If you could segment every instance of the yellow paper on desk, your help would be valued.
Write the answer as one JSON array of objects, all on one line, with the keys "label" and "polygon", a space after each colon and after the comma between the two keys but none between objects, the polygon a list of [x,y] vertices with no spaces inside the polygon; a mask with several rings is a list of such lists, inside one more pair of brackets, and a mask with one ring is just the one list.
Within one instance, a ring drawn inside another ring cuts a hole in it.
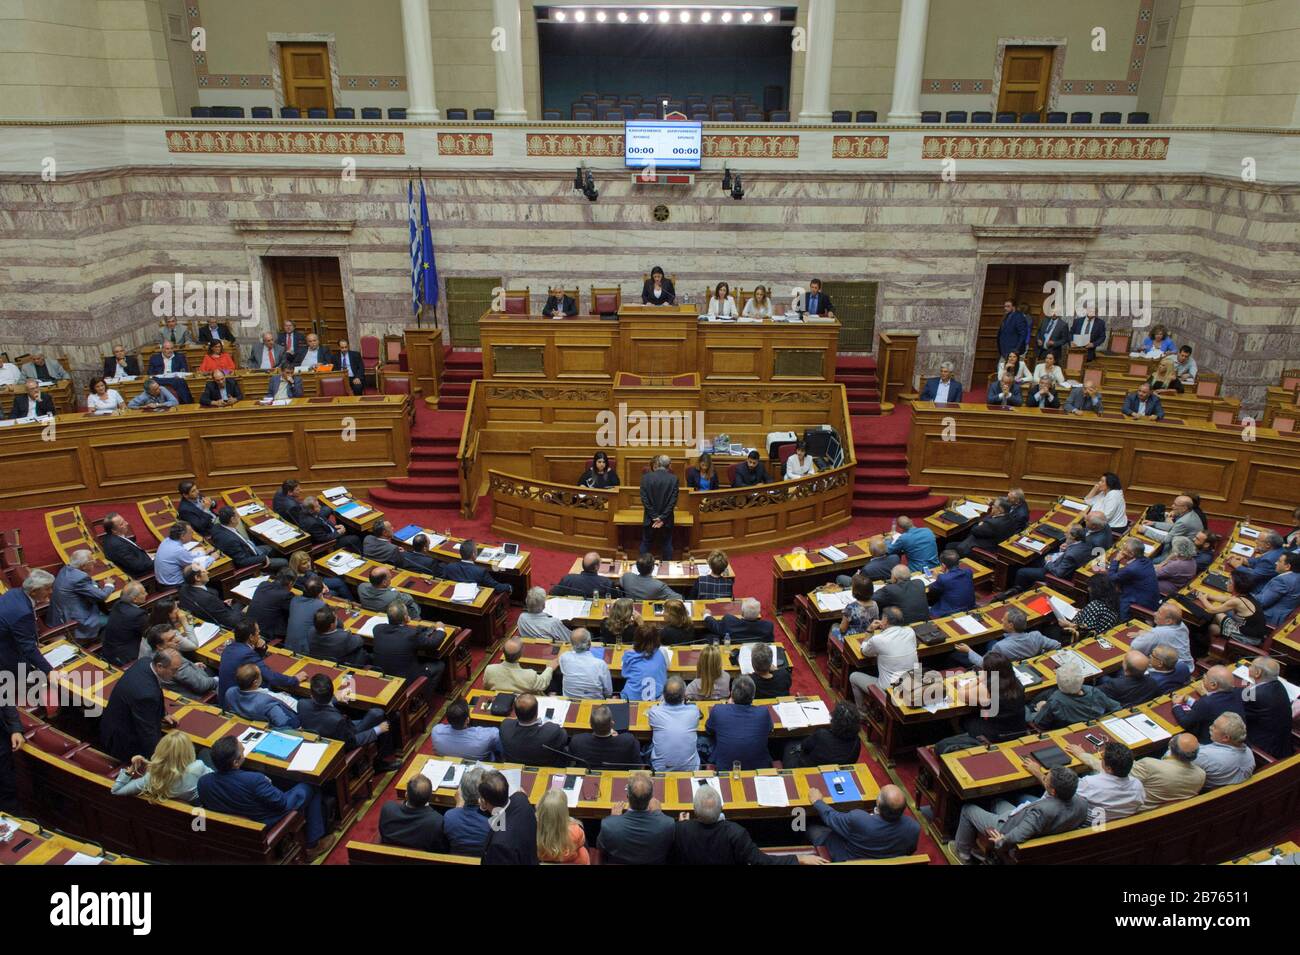
[{"label": "yellow paper on desk", "polygon": [[811,565],[805,554],[792,554],[787,557],[787,562],[791,570],[795,570],[800,571],[809,569]]}]

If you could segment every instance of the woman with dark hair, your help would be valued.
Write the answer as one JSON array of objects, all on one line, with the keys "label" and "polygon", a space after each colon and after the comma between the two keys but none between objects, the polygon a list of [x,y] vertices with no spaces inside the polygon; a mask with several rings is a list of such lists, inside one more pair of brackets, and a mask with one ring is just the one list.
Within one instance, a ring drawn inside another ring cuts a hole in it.
[{"label": "woman with dark hair", "polygon": [[1208,635],[1211,640],[1220,633],[1227,639],[1252,644],[1261,644],[1267,634],[1268,627],[1263,610],[1251,594],[1254,579],[1251,573],[1241,568],[1236,568],[1231,572],[1229,596],[1221,602],[1216,602],[1203,595],[1197,597],[1198,604],[1214,617],[1214,622],[1208,625]]},{"label": "woman with dark hair", "polygon": [[695,633],[691,617],[687,612],[683,601],[679,599],[672,599],[664,601],[663,622],[660,632],[661,641],[665,646],[695,642]]},{"label": "woman with dark hair", "polygon": [[1175,352],[1176,348],[1174,342],[1169,336],[1166,326],[1162,324],[1156,324],[1151,329],[1149,336],[1144,339],[1141,346],[1140,353],[1144,355],[1157,353],[1162,354]]},{"label": "woman with dark hair", "polygon": [[595,453],[588,469],[584,471],[578,482],[579,486],[594,488],[610,488],[619,486],[620,480],[609,460],[608,454],[602,450]]},{"label": "woman with dark hair", "polygon": [[1108,573],[1095,573],[1089,581],[1089,600],[1079,611],[1071,621],[1061,621],[1061,628],[1075,640],[1100,635],[1120,623],[1120,602],[1118,589]]},{"label": "woman with dark hair", "polygon": [[1085,496],[1084,501],[1091,509],[1102,512],[1105,516],[1108,524],[1113,530],[1122,531],[1127,530],[1128,522],[1122,484],[1118,476],[1111,471],[1102,475]]},{"label": "woman with dark hair", "polygon": [[711,316],[728,317],[734,318],[738,314],[734,299],[730,294],[729,285],[726,281],[720,281],[716,286],[713,294],[710,299],[707,314]]},{"label": "woman with dark hair", "polygon": [[1013,350],[1003,359],[999,361],[996,378],[1000,380],[1005,373],[1011,373],[1017,385],[1032,384],[1034,380],[1032,375],[1032,371],[1026,362],[1022,361],[1018,353]]},{"label": "woman with dark hair", "polygon": [[1016,675],[1010,659],[996,650],[985,654],[978,670],[979,680],[964,685],[958,696],[967,704],[979,706],[981,710],[962,719],[962,731],[972,737],[984,737],[994,743],[1016,738],[1027,733],[1024,689]]},{"label": "woman with dark hair", "polygon": [[687,469],[686,478],[688,485],[694,490],[704,491],[718,489],[720,485],[720,476],[713,466],[711,454],[705,453],[700,455],[696,465]]},{"label": "woman with dark hair", "polygon": [[675,289],[671,280],[667,279],[662,267],[654,266],[651,271],[649,279],[644,281],[642,295],[642,304],[657,305],[676,305]]},{"label": "woman with dark hair", "polygon": [[236,371],[233,359],[225,350],[223,341],[218,338],[208,344],[207,354],[203,359],[198,370],[202,374],[209,374],[216,370],[220,370],[227,374],[232,374]]},{"label": "woman with dark hair", "polygon": [[622,674],[625,681],[621,694],[624,699],[652,701],[662,698],[664,685],[668,678],[668,665],[671,652],[661,646],[660,627],[654,624],[643,624],[637,628],[632,649],[624,651],[622,659]]},{"label": "woman with dark hair", "polygon": [[782,754],[782,766],[786,769],[827,765],[839,765],[857,763],[860,746],[859,734],[861,718],[857,707],[846,701],[841,701],[833,708],[830,725],[817,728],[813,733],[801,740],[792,740],[787,743]]},{"label": "woman with dark hair", "polygon": [[179,639],[179,648],[186,653],[196,650],[198,645],[193,618],[179,607],[178,602],[172,598],[164,598],[153,604],[150,613],[149,626],[166,625],[176,629]]},{"label": "woman with dark hair", "polygon": [[91,382],[87,397],[87,407],[90,412],[96,414],[106,414],[125,410],[126,402],[117,390],[109,388],[103,377],[96,377]]}]

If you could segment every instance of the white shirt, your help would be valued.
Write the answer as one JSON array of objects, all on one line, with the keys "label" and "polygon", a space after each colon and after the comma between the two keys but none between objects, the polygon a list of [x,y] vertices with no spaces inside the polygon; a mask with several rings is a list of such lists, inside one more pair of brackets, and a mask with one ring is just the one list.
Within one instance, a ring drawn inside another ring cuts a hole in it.
[{"label": "white shirt", "polygon": [[[1035,381],[1033,374],[1024,360],[1018,361],[1018,369],[1014,380],[1019,383],[1031,382]],[[1005,364],[1005,360],[1000,360],[998,365],[996,378],[1000,381],[1003,376]]]},{"label": "white shirt", "polygon": [[1091,505],[1091,509],[1101,511],[1105,516],[1110,527],[1114,529],[1123,529],[1127,527],[1126,506],[1122,490],[1107,490],[1104,494],[1085,497],[1085,503]]},{"label": "white shirt", "polygon": [[790,480],[816,473],[816,468],[812,456],[805,453],[802,464],[799,459],[799,455],[795,453],[786,460],[785,479]]},{"label": "white shirt", "polygon": [[744,317],[769,318],[772,316],[772,312],[770,300],[766,301],[760,305],[756,304],[752,297],[746,304],[742,313]]},{"label": "white shirt", "polygon": [[1049,373],[1045,362],[1040,362],[1035,366],[1032,377],[1035,385],[1044,375],[1048,375],[1052,380],[1056,387],[1063,388],[1067,382],[1063,371],[1059,365],[1054,365]]},{"label": "white shirt", "polygon": [[719,301],[715,296],[710,299],[708,314],[711,315],[729,316],[734,317],[738,315],[734,300],[731,296],[727,296],[725,300]]},{"label": "white shirt", "polygon": [[939,380],[936,387],[936,392],[934,400],[937,403],[945,403],[949,402],[949,391],[953,382],[951,379],[946,382]]},{"label": "white shirt", "polygon": [[161,375],[171,375],[173,370],[172,368],[175,358],[175,354],[170,356],[163,354],[161,358],[162,370]]},{"label": "white shirt", "polygon": [[113,389],[108,389],[106,394],[103,398],[92,392],[87,397],[87,407],[90,412],[102,412],[114,410],[126,404],[119,392]]},{"label": "white shirt", "polygon": [[21,371],[18,366],[9,362],[0,364],[0,386],[16,385],[22,381],[22,376]]},{"label": "white shirt", "polygon": [[861,643],[861,650],[864,655],[877,656],[877,666],[879,673],[879,685],[890,686],[905,673],[919,666],[916,637],[912,628],[904,626],[885,628]]},{"label": "white shirt", "polygon": [[1101,810],[1103,821],[1115,821],[1132,815],[1139,811],[1145,798],[1145,791],[1142,783],[1131,775],[1122,778],[1102,772],[1099,761],[1093,767],[1095,771],[1079,778],[1077,793],[1088,802],[1090,809]]}]

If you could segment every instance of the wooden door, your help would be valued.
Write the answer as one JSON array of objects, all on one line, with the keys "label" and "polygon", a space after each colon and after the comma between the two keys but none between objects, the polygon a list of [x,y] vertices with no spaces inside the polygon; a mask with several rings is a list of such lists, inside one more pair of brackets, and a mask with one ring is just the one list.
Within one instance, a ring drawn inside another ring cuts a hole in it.
[{"label": "wooden door", "polygon": [[1048,296],[1043,287],[1049,281],[1061,279],[1066,268],[1062,265],[1009,265],[988,265],[981,308],[979,332],[970,386],[971,393],[982,394],[987,388],[990,378],[996,371],[998,359],[997,333],[1005,314],[1004,302],[1011,301],[1029,316],[1035,330],[1042,315],[1043,300]]},{"label": "wooden door", "polygon": [[325,108],[332,115],[333,106],[331,73],[327,45],[323,43],[287,43],[280,43],[283,88],[285,105],[299,108],[305,118],[308,108]]},{"label": "wooden door", "polygon": [[1054,49],[1050,47],[1017,46],[1005,48],[1001,86],[999,93],[997,110],[1001,112],[1010,111],[1018,114],[1029,113],[1043,113],[1047,108]]},{"label": "wooden door", "polygon": [[314,331],[331,350],[337,347],[338,339],[345,338],[354,342],[349,334],[338,259],[325,257],[277,257],[268,260],[274,284],[280,326],[290,319],[297,330],[305,334]]}]

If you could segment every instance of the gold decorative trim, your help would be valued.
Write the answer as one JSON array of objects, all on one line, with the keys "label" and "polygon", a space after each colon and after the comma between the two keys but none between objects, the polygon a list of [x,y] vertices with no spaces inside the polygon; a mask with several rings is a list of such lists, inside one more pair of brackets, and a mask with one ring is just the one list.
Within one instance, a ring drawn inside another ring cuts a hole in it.
[{"label": "gold decorative trim", "polygon": [[764,486],[748,491],[740,491],[724,494],[708,494],[700,498],[699,512],[712,513],[762,508],[821,495],[846,486],[848,482],[847,470],[839,470],[795,483],[772,486]]},{"label": "gold decorative trim", "polygon": [[704,156],[708,158],[767,158],[782,159],[799,158],[799,135],[705,135],[702,146]]},{"label": "gold decorative trim", "polygon": [[443,133],[438,135],[437,140],[439,156],[493,156],[493,133]]},{"label": "gold decorative trim", "polygon": [[609,511],[611,496],[537,485],[529,481],[513,479],[497,474],[491,474],[489,478],[489,494],[500,494],[505,496],[583,510],[600,511]]},{"label": "gold decorative trim", "polygon": [[1169,137],[1130,136],[927,136],[923,139],[922,156],[926,159],[945,159],[1027,160],[1044,161],[1054,160],[1073,161],[1117,160],[1122,161],[1164,161],[1168,156]]},{"label": "gold decorative trim", "polygon": [[249,129],[231,130],[191,130],[169,129],[164,131],[169,153],[210,154],[362,155],[401,155],[405,153],[404,134],[400,132],[313,131],[262,131]]},{"label": "gold decorative trim", "polygon": [[888,159],[889,147],[889,137],[876,135],[872,136],[844,135],[833,136],[832,159]]},{"label": "gold decorative trim", "polygon": [[622,156],[624,149],[624,136],[615,134],[529,133],[526,137],[526,152],[528,156],[551,157],[591,157]]}]

